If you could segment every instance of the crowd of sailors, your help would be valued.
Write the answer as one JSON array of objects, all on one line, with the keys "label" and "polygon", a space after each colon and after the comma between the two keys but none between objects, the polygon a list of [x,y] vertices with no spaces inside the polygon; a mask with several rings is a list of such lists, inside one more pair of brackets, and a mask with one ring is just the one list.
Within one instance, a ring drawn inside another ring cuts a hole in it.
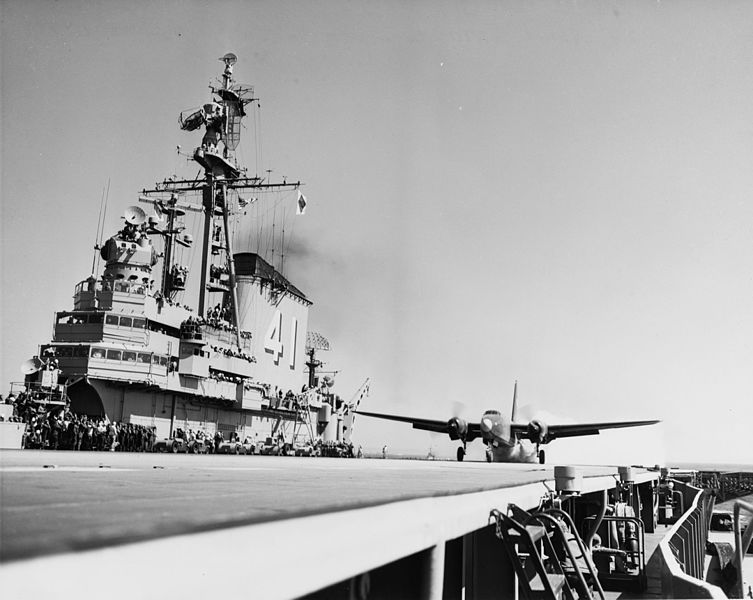
[{"label": "crowd of sailors", "polygon": [[243,377],[222,372],[223,371],[209,370],[209,379],[212,379],[218,381],[230,382],[237,385],[238,384],[244,383],[245,379]]},{"label": "crowd of sailors", "polygon": [[13,405],[13,414],[8,420],[26,424],[23,446],[27,448],[59,450],[92,451],[114,450],[132,452],[151,452],[156,438],[156,428],[130,423],[111,422],[105,419],[74,413],[67,406],[51,405],[45,406],[34,401],[33,396],[21,391],[17,396],[10,394],[4,402]]},{"label": "crowd of sailors", "polygon": [[220,279],[224,276],[229,275],[229,270],[226,265],[217,266],[212,264],[210,267],[210,279]]},{"label": "crowd of sailors", "polygon": [[[221,311],[218,304],[216,308],[207,310],[207,319],[200,316],[194,317],[190,317],[181,324],[181,332],[187,334],[193,334],[196,339],[201,339],[201,327],[207,325],[223,331],[228,331],[235,333],[236,329],[230,322],[229,308],[225,307]],[[243,335],[241,337],[249,337]]]},{"label": "crowd of sailors", "polygon": [[[153,452],[157,440],[156,427],[136,424],[115,422],[101,417],[74,413],[69,406],[42,402],[33,392],[21,392],[17,395],[11,394],[4,400],[0,394],[0,403],[13,405],[13,413],[7,420],[26,424],[23,447],[33,449],[88,451]],[[309,445],[310,451],[303,454],[328,457],[363,458],[363,452],[360,446],[355,450],[352,442],[334,441],[319,440]],[[183,439],[188,442],[203,441],[210,451],[217,451],[224,438],[218,430],[212,438],[203,431],[189,430],[187,434],[179,427],[174,437]],[[285,454],[285,448],[290,448],[289,454],[296,453],[292,446],[279,437],[276,443],[265,452],[257,442],[246,438],[244,444],[253,445],[256,453]],[[279,389],[277,399],[281,402],[295,402],[295,396],[290,390],[285,397]],[[230,442],[240,442],[240,437],[233,431],[230,435]]]},{"label": "crowd of sailors", "polygon": [[211,349],[220,354],[230,357],[240,358],[249,362],[257,362],[254,356],[249,355],[244,352],[230,348],[225,348],[211,345]]}]

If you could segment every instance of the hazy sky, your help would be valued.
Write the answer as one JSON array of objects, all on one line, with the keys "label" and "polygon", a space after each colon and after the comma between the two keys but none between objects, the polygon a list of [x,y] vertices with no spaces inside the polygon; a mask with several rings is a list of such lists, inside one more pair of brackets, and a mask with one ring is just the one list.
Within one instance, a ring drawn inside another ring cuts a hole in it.
[{"label": "hazy sky", "polygon": [[[89,275],[102,189],[111,180],[106,234],[115,232],[124,207],[136,203],[138,191],[173,173],[191,177],[198,171],[174,150],[197,146],[200,136],[179,131],[177,114],[209,99],[207,84],[222,71],[217,58],[230,50],[239,56],[235,78],[254,85],[262,105],[262,169],[304,181],[310,208],[294,223],[297,247],[306,248],[286,261],[287,275],[314,301],[309,326],[329,338],[334,350],[322,357],[339,372],[337,391],[348,400],[367,376],[373,381],[366,409],[446,419],[456,410],[475,420],[486,407],[509,411],[513,382],[520,381],[520,402],[549,414],[551,419],[587,421],[660,418],[665,422],[651,431],[615,432],[584,441],[557,440],[548,450],[549,461],[660,460],[663,451],[670,460],[750,461],[753,420],[753,236],[753,4],[749,2],[165,2],[3,1],[2,9],[2,392],[20,377],[18,366],[50,338],[54,311],[71,308],[74,285]],[[454,447],[440,437],[364,418],[357,421],[357,437],[367,448],[451,452]],[[249,124],[242,159],[255,157]]]}]

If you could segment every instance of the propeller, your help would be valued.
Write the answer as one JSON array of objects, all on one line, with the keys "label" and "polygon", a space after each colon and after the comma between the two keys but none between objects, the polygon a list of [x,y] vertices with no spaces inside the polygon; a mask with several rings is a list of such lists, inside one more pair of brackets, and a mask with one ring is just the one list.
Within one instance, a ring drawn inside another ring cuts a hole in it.
[{"label": "propeller", "polygon": [[528,425],[527,436],[530,441],[537,444],[544,444],[547,442],[548,434],[548,425],[542,420],[535,419],[530,421]]},{"label": "propeller", "polygon": [[463,419],[458,417],[452,417],[447,424],[448,433],[451,440],[457,440],[459,439],[465,441],[467,436],[468,428],[467,422]]},{"label": "propeller", "polygon": [[457,400],[452,401],[452,417],[461,417],[465,411],[466,407],[465,401]]}]

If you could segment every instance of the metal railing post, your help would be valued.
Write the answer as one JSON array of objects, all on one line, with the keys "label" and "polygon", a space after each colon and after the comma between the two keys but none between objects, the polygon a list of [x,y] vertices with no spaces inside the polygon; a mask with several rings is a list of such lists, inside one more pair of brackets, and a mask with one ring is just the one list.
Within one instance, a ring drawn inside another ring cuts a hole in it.
[{"label": "metal railing post", "polygon": [[442,600],[443,593],[445,558],[445,543],[440,543],[428,549],[424,569],[424,584],[421,588],[425,591],[421,596],[426,600]]},{"label": "metal railing post", "polygon": [[753,504],[738,500],[734,504],[733,512],[734,517],[735,553],[735,563],[737,574],[736,588],[732,596],[738,598],[743,598],[743,559],[747,549],[750,545],[753,538],[753,525],[749,525],[745,532],[745,535],[742,535],[740,519],[740,514],[741,510],[745,510],[753,515]]}]

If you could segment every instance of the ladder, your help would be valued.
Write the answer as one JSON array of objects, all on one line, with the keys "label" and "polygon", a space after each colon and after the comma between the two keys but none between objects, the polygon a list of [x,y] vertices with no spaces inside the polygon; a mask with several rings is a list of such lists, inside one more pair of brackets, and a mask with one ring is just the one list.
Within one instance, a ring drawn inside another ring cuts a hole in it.
[{"label": "ladder", "polygon": [[497,537],[502,540],[516,574],[521,595],[528,600],[553,599],[581,600],[599,597],[604,600],[604,595],[589,555],[568,514],[558,509],[550,509],[530,513],[510,503],[507,515],[496,509],[491,510],[490,518],[495,520]]}]

